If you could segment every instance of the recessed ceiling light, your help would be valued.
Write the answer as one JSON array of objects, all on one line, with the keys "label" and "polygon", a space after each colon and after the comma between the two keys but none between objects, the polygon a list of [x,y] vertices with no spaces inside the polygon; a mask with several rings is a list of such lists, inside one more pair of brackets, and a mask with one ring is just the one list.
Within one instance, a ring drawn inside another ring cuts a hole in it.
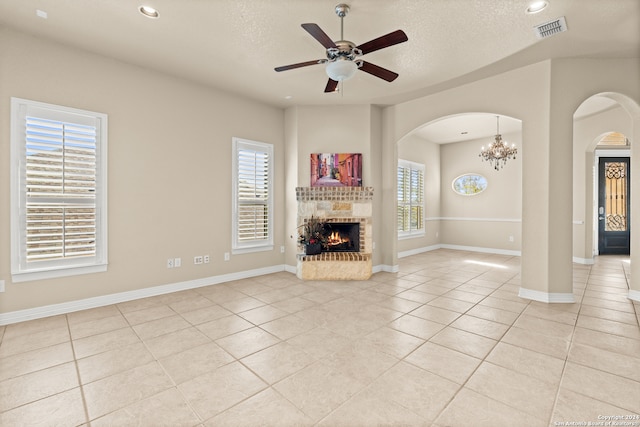
[{"label": "recessed ceiling light", "polygon": [[155,19],[159,17],[159,13],[155,8],[148,6],[141,5],[139,8],[140,13],[147,17]]},{"label": "recessed ceiling light", "polygon": [[45,11],[37,9],[36,11],[36,15],[41,18],[46,19],[48,18],[48,13]]},{"label": "recessed ceiling light", "polygon": [[542,11],[543,10],[549,5],[549,2],[545,0],[536,0],[530,2],[526,10],[527,15],[528,14],[535,14]]}]

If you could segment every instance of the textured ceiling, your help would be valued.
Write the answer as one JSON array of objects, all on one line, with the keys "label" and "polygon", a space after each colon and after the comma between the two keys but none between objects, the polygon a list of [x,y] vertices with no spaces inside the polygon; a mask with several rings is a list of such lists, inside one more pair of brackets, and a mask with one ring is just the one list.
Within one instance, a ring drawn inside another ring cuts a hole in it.
[{"label": "textured ceiling", "polygon": [[[324,47],[300,27],[301,23],[316,23],[334,40],[340,39],[340,20],[334,13],[337,0],[0,0],[0,24],[32,34],[215,87],[279,107],[295,105],[366,104],[388,105],[408,100],[472,80],[489,72],[498,72],[555,57],[581,56],[600,57],[638,57],[640,50],[640,0],[550,0],[550,6],[540,14],[526,15],[527,0],[355,0],[347,2],[352,9],[344,20],[344,37],[357,45],[398,29],[404,30],[410,41],[365,55],[363,59],[398,73],[400,77],[391,84],[361,71],[345,83],[340,93],[323,93],[327,78],[322,64],[276,73],[274,67],[326,57]],[[533,27],[565,15],[569,31],[542,40],[536,38]],[[137,12],[141,3],[153,6],[160,11],[160,19],[150,19]],[[47,13],[47,19],[37,16],[37,9]]]}]

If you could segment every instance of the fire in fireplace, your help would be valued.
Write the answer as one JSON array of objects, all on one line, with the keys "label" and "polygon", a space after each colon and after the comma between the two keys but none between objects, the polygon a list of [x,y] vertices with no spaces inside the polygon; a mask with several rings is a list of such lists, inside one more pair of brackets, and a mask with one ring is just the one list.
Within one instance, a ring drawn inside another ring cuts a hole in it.
[{"label": "fire in fireplace", "polygon": [[330,223],[328,228],[326,248],[327,252],[360,252],[360,223]]}]

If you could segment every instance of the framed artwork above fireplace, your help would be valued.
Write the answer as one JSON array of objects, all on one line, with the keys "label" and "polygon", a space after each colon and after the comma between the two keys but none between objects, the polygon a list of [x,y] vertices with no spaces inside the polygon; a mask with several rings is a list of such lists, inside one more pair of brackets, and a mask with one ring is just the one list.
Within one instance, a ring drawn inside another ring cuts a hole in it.
[{"label": "framed artwork above fireplace", "polygon": [[362,153],[315,153],[310,155],[310,181],[311,187],[362,187]]}]

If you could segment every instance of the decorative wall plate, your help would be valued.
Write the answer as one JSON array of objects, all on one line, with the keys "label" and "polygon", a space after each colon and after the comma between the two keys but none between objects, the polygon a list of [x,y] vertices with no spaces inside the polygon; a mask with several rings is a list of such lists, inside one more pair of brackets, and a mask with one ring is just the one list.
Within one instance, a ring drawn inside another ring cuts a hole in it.
[{"label": "decorative wall plate", "polygon": [[487,179],[483,176],[478,174],[472,173],[468,173],[459,176],[453,180],[452,184],[452,188],[455,193],[462,195],[476,195],[484,191],[487,187]]}]

